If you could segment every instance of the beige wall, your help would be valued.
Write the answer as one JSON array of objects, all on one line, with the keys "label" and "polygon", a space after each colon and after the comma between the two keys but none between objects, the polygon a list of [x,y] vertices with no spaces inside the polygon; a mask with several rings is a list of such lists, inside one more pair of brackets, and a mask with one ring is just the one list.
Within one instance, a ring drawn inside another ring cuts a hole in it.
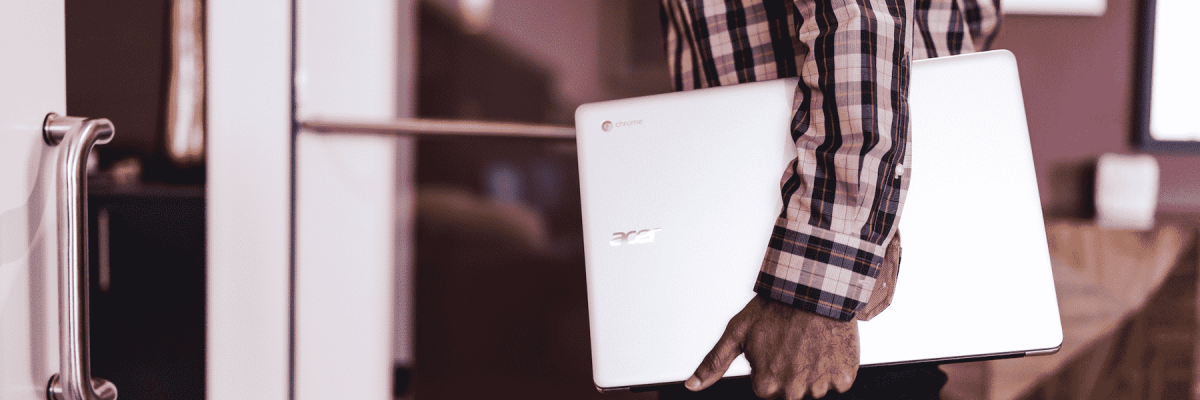
[{"label": "beige wall", "polygon": [[[1108,0],[1107,12],[1102,17],[1070,17],[1006,15],[994,47],[1011,50],[1018,58],[1042,201],[1049,215],[1091,216],[1090,169],[1098,156],[1106,152],[1139,153],[1132,139],[1139,1],[1133,0]],[[485,33],[546,68],[554,75],[563,119],[569,118],[569,111],[582,102],[666,91],[669,87],[649,87],[656,78],[632,82],[628,78],[616,80],[626,86],[616,86],[608,75],[620,68],[613,57],[602,50],[608,46],[649,46],[659,50],[662,44],[641,40],[613,40],[610,36],[628,28],[615,26],[622,20],[614,12],[657,14],[652,6],[633,8],[610,4],[602,8],[590,1],[566,6],[540,0],[528,2],[503,2],[496,4],[490,26]],[[1200,212],[1200,155],[1174,154],[1155,154],[1161,166],[1160,210],[1176,212]],[[440,0],[435,3],[451,10],[458,3],[454,0]],[[648,75],[657,71],[644,66],[632,76]],[[665,58],[646,62],[664,63],[661,78],[665,79]]]},{"label": "beige wall", "polygon": [[[1132,140],[1136,81],[1139,1],[1131,0],[1109,0],[1106,14],[1101,17],[1058,17],[1006,15],[994,47],[1008,49],[1016,55],[1019,64],[1029,126],[1043,205],[1050,215],[1086,215],[1091,206],[1085,177],[1098,156],[1106,152],[1135,153],[1140,152]],[[1200,155],[1172,154],[1155,154],[1161,166],[1160,211],[1200,212]]]}]

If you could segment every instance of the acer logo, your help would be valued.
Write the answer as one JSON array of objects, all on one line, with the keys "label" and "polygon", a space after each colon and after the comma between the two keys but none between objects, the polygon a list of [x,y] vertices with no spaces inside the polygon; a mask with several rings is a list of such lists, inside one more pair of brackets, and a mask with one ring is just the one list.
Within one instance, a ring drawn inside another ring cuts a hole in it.
[{"label": "acer logo", "polygon": [[623,244],[634,244],[649,243],[654,241],[656,232],[660,231],[662,228],[657,228],[653,229],[646,229],[638,231],[620,232],[613,233],[613,236],[609,243],[612,246],[619,246]]}]

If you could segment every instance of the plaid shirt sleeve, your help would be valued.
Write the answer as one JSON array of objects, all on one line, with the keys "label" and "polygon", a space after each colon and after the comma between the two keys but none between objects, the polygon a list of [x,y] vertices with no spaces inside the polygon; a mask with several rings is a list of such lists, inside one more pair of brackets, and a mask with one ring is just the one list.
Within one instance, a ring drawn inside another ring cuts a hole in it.
[{"label": "plaid shirt sleeve", "polygon": [[793,102],[792,136],[799,155],[782,174],[780,191],[785,206],[776,222],[754,291],[759,294],[808,311],[844,321],[854,319],[871,295],[903,207],[908,181],[904,175],[911,160],[907,95],[911,59],[969,52],[987,44],[998,23],[996,3],[980,4],[970,0],[796,0],[792,3],[775,0],[662,0],[662,13],[668,62],[675,91],[798,76],[802,77]]}]

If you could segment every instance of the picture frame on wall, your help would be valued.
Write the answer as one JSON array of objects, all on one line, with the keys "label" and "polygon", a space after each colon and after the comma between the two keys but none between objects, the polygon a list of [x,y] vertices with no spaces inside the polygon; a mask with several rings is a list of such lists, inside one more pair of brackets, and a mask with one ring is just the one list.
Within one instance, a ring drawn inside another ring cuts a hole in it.
[{"label": "picture frame on wall", "polygon": [[1001,11],[1005,14],[1036,15],[1077,16],[1092,16],[1097,17],[1105,14],[1107,6],[1107,0],[1001,0]]},{"label": "picture frame on wall", "polygon": [[1200,49],[1193,45],[1200,35],[1192,26],[1188,12],[1200,12],[1200,4],[1192,0],[1144,0],[1139,11],[1139,34],[1137,38],[1137,60],[1133,126],[1135,146],[1144,151],[1200,153],[1200,98],[1195,95],[1200,89],[1200,76],[1194,73],[1195,62],[1200,60]]}]

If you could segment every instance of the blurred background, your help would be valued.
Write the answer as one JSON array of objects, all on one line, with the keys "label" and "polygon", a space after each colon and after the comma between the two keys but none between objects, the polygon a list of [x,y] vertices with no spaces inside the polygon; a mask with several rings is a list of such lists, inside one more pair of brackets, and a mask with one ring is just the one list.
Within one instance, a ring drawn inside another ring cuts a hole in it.
[{"label": "blurred background", "polygon": [[[1018,60],[1041,198],[1054,250],[1063,252],[1077,275],[1059,275],[1061,305],[1074,304],[1062,294],[1109,291],[1112,307],[1102,317],[1063,309],[1064,325],[1074,318],[1094,324],[1036,368],[1002,363],[970,363],[954,366],[947,398],[1195,398],[1198,368],[1195,362],[1197,261],[1194,231],[1200,218],[1200,147],[1142,138],[1145,86],[1146,2],[1109,0],[1099,10],[1030,12],[1005,14],[994,48],[1011,50]],[[657,398],[653,392],[598,395],[591,380],[577,167],[573,139],[417,135],[412,150],[412,200],[411,262],[397,262],[397,275],[411,277],[411,289],[397,294],[396,339],[392,390],[396,398]],[[142,0],[103,2],[67,0],[67,102],[70,115],[107,117],[118,127],[117,138],[97,150],[98,165],[90,179],[93,372],[118,384],[122,399],[201,399],[206,394],[206,193],[208,159],[172,155],[168,133],[172,70],[179,56],[171,38],[178,33],[170,2]],[[413,70],[400,117],[572,126],[574,109],[583,103],[670,91],[657,1],[642,0],[425,0],[400,3],[401,42],[412,43],[411,57],[399,60]],[[1096,228],[1098,160],[1107,153],[1149,156],[1138,159],[1153,164],[1158,183],[1149,194],[1157,225],[1145,231]],[[1120,276],[1125,285],[1107,284],[1104,277]]]}]

